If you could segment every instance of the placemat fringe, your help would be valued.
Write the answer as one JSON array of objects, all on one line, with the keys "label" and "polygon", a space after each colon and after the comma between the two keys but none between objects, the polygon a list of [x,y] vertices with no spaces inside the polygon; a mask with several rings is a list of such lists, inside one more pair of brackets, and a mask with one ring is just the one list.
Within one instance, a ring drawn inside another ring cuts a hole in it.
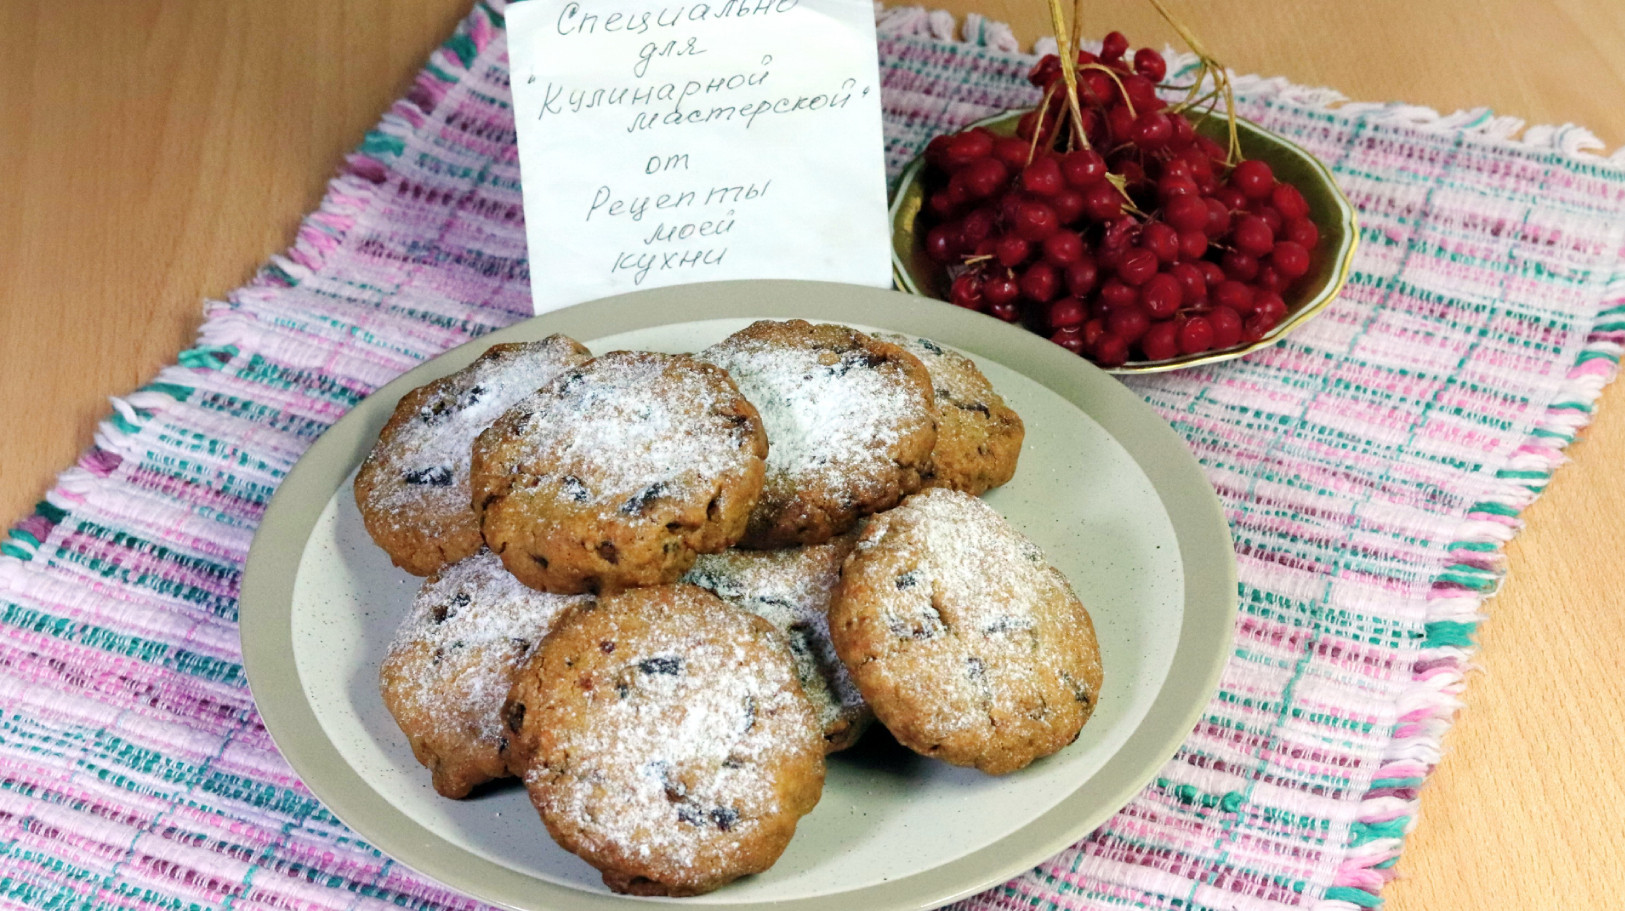
[{"label": "placemat fringe", "polygon": [[170,407],[187,399],[195,390],[194,380],[197,372],[219,369],[221,349],[204,347],[181,352],[180,360],[198,365],[164,367],[153,381],[127,396],[109,398],[112,413],[98,424],[93,436],[94,443],[73,466],[60,473],[42,501],[36,504],[33,514],[12,526],[0,546],[0,553],[11,560],[0,558],[0,580],[13,581],[23,579],[22,565],[31,560],[61,520],[84,502],[84,497],[123,462],[127,443],[131,442],[151,420]]},{"label": "placemat fringe", "polygon": [[929,10],[919,6],[888,6],[876,1],[875,6],[878,32],[885,35],[929,37],[937,41],[965,43],[1011,53],[1021,53],[1021,47],[1010,26],[975,13],[965,14],[962,28],[957,29],[954,14],[943,10]]},{"label": "placemat fringe", "polygon": [[1400,723],[1358,811],[1347,854],[1314,911],[1362,911],[1382,905],[1381,888],[1395,878],[1404,840],[1419,822],[1420,788],[1443,756],[1442,740],[1460,708],[1478,627],[1485,619],[1484,603],[1497,592],[1508,574],[1504,548],[1524,526],[1520,515],[1543,493],[1557,469],[1568,461],[1565,449],[1590,422],[1602,391],[1617,375],[1625,345],[1625,274],[1610,281],[1609,294],[1586,341],[1552,403],[1530,435],[1496,479],[1494,489],[1468,512],[1450,549],[1455,561],[1436,578],[1428,607],[1425,644],[1414,667],[1412,687],[1400,698]]}]

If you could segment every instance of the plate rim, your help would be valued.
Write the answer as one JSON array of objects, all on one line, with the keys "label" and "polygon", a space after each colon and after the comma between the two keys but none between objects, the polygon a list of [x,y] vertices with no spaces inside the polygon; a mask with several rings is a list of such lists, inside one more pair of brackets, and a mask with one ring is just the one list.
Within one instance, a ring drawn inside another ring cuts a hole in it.
[{"label": "plate rim", "polygon": [[304,549],[320,514],[368,450],[398,397],[418,385],[461,368],[492,344],[558,332],[584,338],[710,319],[795,318],[862,324],[930,337],[1017,370],[1088,414],[1124,449],[1147,476],[1169,515],[1185,572],[1181,627],[1169,670],[1149,708],[1121,745],[1083,785],[1024,826],[963,858],[873,886],[798,899],[741,902],[683,899],[684,906],[715,911],[832,911],[855,906],[877,909],[931,909],[983,890],[1034,867],[1079,840],[1126,805],[1177,751],[1201,716],[1232,653],[1237,602],[1236,565],[1230,529],[1217,495],[1184,441],[1145,401],[1106,372],[1033,334],[981,314],[888,289],[794,280],[744,280],[672,286],[613,296],[536,316],[478,338],[424,362],[375,391],[322,434],[279,483],[251,543],[240,591],[239,627],[245,676],[268,735],[308,790],[372,847],[450,890],[520,911],[558,907],[611,911],[645,899],[587,892],[527,875],[445,841],[386,800],[346,763],[305,698],[292,647],[292,595]]}]

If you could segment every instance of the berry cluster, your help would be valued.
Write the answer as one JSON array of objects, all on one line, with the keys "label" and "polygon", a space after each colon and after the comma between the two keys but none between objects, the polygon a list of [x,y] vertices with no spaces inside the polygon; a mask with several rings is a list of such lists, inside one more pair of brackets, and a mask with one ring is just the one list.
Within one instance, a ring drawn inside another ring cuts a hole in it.
[{"label": "berry cluster", "polygon": [[1112,32],[1097,55],[1082,51],[1070,80],[1056,55],[1043,57],[1028,78],[1045,92],[1043,102],[1020,119],[1016,137],[1002,137],[981,126],[935,139],[926,148],[925,252],[952,275],[950,301],[1047,335],[1057,343],[1108,368],[1136,359],[1158,361],[1259,340],[1288,313],[1282,294],[1308,270],[1319,236],[1303,194],[1291,184],[1278,182],[1265,161],[1246,160],[1195,130],[1191,120],[1157,96],[1167,65],[1159,53],[1143,47],[1128,58],[1125,36]]}]

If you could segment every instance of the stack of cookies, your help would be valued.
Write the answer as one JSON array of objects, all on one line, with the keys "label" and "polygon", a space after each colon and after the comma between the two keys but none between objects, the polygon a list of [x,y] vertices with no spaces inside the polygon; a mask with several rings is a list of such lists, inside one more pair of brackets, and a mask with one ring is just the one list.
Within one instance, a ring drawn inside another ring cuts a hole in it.
[{"label": "stack of cookies", "polygon": [[406,394],[356,478],[355,493],[369,533],[399,567],[427,578],[381,669],[383,699],[441,794],[460,799],[495,778],[520,777],[553,839],[600,870],[610,889],[641,895],[694,896],[773,865],[821,794],[826,755],[853,745],[876,718],[911,750],[997,775],[1014,771],[1073,742],[1097,704],[1102,674],[1091,620],[1063,575],[978,496],[1014,476],[1024,426],[971,361],[930,341],[797,321],[759,322],[692,356],[620,351],[597,356],[562,335],[528,344],[494,346],[469,368]]}]

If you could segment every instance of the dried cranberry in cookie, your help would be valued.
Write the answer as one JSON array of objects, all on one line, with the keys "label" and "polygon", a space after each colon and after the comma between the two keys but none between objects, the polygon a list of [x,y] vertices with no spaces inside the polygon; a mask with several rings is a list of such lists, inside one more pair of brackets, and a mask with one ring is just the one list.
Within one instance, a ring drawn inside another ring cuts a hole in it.
[{"label": "dried cranberry in cookie", "polygon": [[500,714],[515,675],[559,617],[570,608],[590,601],[589,596],[560,596],[535,591],[514,580],[495,556],[483,550],[438,572],[423,583],[410,612],[395,635],[379,675],[383,702],[407,737],[417,760],[431,771],[435,790],[447,798],[465,798],[476,785],[508,775],[501,749],[507,744]]},{"label": "dried cranberry in cookie", "polygon": [[962,492],[933,488],[914,495],[897,508],[871,519],[846,563],[830,615],[832,642],[867,702],[898,741],[920,753],[996,775],[1014,771],[1073,742],[1097,705],[1102,679],[1099,650],[1090,617],[1063,575],[1048,563],[1038,547],[1014,529],[985,502]]},{"label": "dried cranberry in cookie", "polygon": [[517,679],[504,712],[510,731],[509,761],[556,842],[600,870],[606,885],[618,892],[646,895],[697,895],[773,865],[789,842],[799,820],[819,801],[824,775],[824,741],[781,636],[767,621],[739,610],[692,584],[641,588],[610,596],[563,619]]},{"label": "dried cranberry in cookie", "polygon": [[829,638],[828,611],[844,560],[852,550],[857,535],[851,532],[823,544],[768,551],[731,549],[720,554],[701,556],[683,580],[709,590],[731,604],[770,621],[786,638],[803,688],[818,713],[829,753],[852,746],[874,718],[833,648]]},{"label": "dried cranberry in cookie", "polygon": [[931,457],[931,470],[924,487],[946,487],[978,495],[1008,482],[1014,475],[1024,436],[1023,420],[1003,400],[970,358],[926,339],[890,333],[877,333],[874,337],[897,344],[918,358],[928,370],[933,384],[937,418],[938,438]]},{"label": "dried cranberry in cookie", "polygon": [[897,346],[844,326],[793,321],[759,321],[700,353],[701,358],[725,368],[762,415],[770,445],[765,486],[742,544],[756,549],[820,543],[851,529],[861,516],[887,509],[921,486],[937,437],[930,377],[917,358]]},{"label": "dried cranberry in cookie", "polygon": [[519,399],[534,392],[563,370],[585,362],[592,356],[586,348],[565,336],[555,335],[537,342],[494,345],[465,369],[415,389],[403,396],[357,475],[354,487],[357,504],[370,536],[402,570],[424,576],[472,554],[482,546],[478,521],[470,504],[470,450],[477,435]]}]

